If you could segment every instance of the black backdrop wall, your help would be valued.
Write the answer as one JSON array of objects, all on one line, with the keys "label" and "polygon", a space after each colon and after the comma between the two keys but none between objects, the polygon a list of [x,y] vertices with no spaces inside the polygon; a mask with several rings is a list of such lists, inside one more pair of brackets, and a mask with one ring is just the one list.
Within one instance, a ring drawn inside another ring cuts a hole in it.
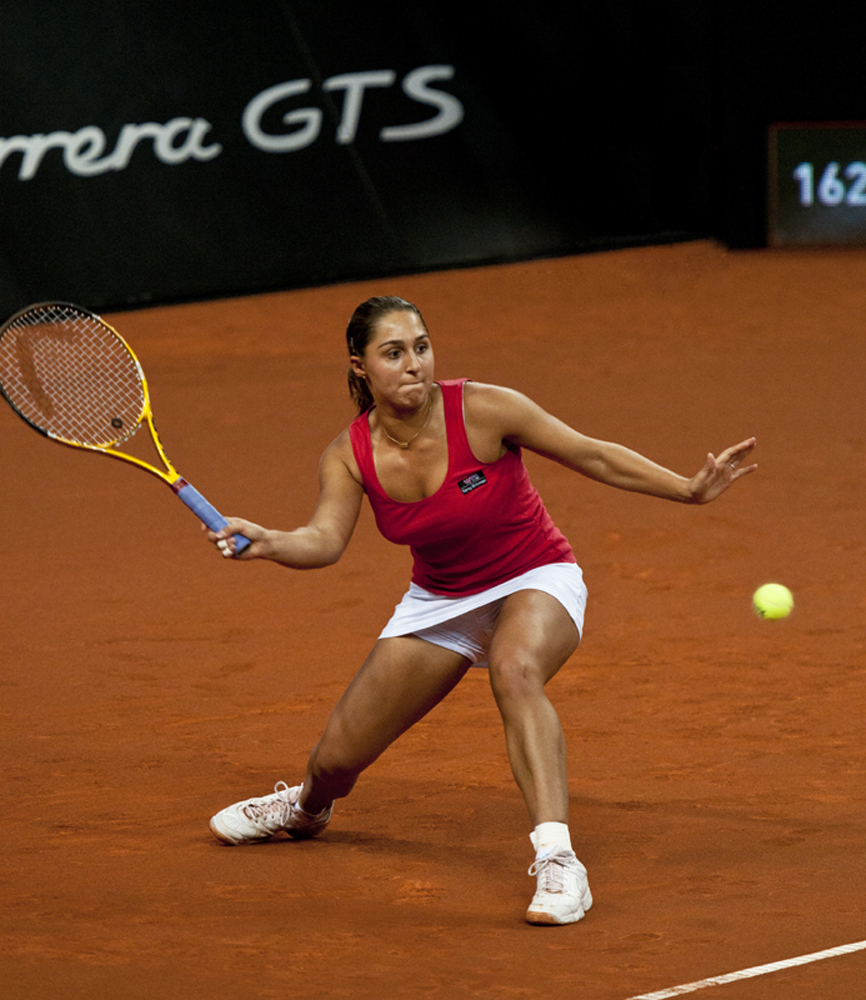
[{"label": "black backdrop wall", "polygon": [[0,9],[0,310],[4,315],[34,300],[59,298],[102,308],[333,282],[351,278],[708,235],[741,247],[763,241],[765,134],[770,121],[794,118],[866,118],[866,89],[859,82],[861,34],[846,5],[823,4],[818,26],[777,5],[728,5],[706,0],[499,3],[469,0],[461,11],[424,0],[359,4],[260,0],[179,3],[175,0],[5,0]]}]

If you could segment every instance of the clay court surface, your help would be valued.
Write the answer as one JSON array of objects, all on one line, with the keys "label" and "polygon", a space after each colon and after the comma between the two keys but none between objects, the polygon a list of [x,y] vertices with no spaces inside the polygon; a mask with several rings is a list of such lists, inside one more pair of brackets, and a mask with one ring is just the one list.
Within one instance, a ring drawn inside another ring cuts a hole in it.
[{"label": "clay court surface", "polygon": [[[760,469],[711,506],[692,508],[613,491],[530,455],[526,461],[552,515],[571,540],[591,591],[584,645],[549,686],[569,739],[572,832],[596,899],[586,921],[564,928],[532,928],[522,921],[533,887],[527,817],[508,768],[498,715],[483,671],[473,671],[447,700],[370,769],[320,840],[228,849],[211,838],[207,819],[229,802],[300,780],[308,749],[408,582],[410,556],[380,539],[366,508],[348,553],[336,567],[308,573],[225,561],[204,541],[195,518],[160,481],[121,463],[58,447],[0,409],[4,533],[2,587],[2,993],[10,998],[448,998],[618,1000],[866,939],[864,888],[866,584],[864,377],[866,370],[866,255],[859,252],[730,252],[702,241],[109,315],[136,349],[147,373],[162,439],[178,470],[222,510],[276,527],[296,527],[313,511],[318,455],[354,415],[346,393],[343,330],[353,307],[371,294],[391,292],[417,301],[432,332],[439,378],[464,376],[514,386],[587,434],[620,441],[689,476],[715,451],[755,434]],[[708,989],[713,1000],[846,1000],[864,995],[866,951]],[[767,623],[752,614],[750,594],[768,579],[788,584],[798,602],[790,619]]]}]

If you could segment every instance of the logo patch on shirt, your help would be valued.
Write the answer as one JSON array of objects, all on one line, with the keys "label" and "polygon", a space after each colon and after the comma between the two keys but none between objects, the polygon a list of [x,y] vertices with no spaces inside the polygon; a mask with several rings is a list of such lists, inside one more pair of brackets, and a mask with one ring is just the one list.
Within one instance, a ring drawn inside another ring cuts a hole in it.
[{"label": "logo patch on shirt", "polygon": [[483,471],[479,470],[469,475],[459,482],[458,485],[462,493],[465,495],[482,486],[487,484],[487,480]]}]

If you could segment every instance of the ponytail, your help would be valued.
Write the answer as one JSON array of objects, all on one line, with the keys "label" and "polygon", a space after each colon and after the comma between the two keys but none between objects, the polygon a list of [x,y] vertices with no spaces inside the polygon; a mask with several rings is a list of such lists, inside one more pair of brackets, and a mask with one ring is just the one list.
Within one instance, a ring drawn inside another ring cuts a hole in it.
[{"label": "ponytail", "polygon": [[357,407],[359,415],[364,413],[372,407],[374,402],[373,398],[366,380],[357,375],[353,369],[349,366],[348,373],[348,384],[350,396]]}]

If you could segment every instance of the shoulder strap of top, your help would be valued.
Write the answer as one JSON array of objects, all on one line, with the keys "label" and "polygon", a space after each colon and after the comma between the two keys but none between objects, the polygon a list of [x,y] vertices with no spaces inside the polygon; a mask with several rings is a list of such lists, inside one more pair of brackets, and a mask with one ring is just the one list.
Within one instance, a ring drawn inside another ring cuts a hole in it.
[{"label": "shoulder strap of top", "polygon": [[368,417],[369,411],[365,411],[356,418],[350,426],[350,438],[354,455],[360,471],[365,490],[368,488],[369,484],[377,484],[372,454],[372,445]]},{"label": "shoulder strap of top", "polygon": [[439,382],[443,396],[443,403],[449,446],[449,463],[452,467],[457,464],[464,464],[467,460],[474,461],[469,444],[465,426],[463,395],[463,386],[471,379],[465,378],[453,380],[446,380]]}]

